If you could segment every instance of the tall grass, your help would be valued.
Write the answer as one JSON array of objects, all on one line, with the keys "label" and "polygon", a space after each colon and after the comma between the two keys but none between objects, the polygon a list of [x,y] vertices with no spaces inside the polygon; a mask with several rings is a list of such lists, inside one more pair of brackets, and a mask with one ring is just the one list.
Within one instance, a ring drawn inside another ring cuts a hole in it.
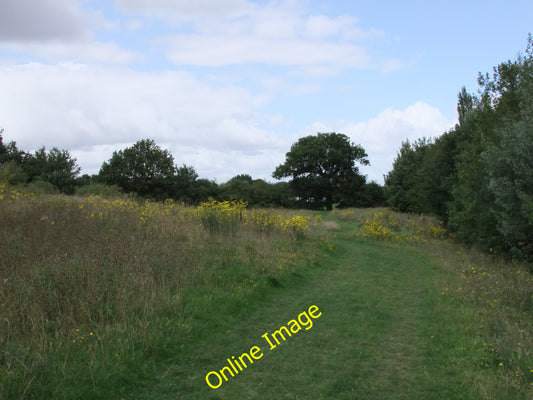
[{"label": "tall grass", "polygon": [[435,239],[454,238],[453,234],[448,233],[443,225],[443,221],[439,221],[434,217],[416,214],[398,213],[386,208],[375,208],[373,209],[347,209],[335,210],[332,215],[341,220],[355,222],[356,229],[354,233],[368,238],[401,243],[428,244],[432,243]]},{"label": "tall grass", "polygon": [[[240,301],[297,266],[312,263],[316,253],[312,239],[301,240],[316,221],[308,216],[301,216],[306,223],[293,229],[273,226],[270,230],[261,229],[253,222],[262,211],[246,210],[246,220],[231,221],[231,230],[212,228],[212,220],[207,222],[201,213],[208,208],[212,218],[225,218],[213,203],[194,208],[171,202],[138,204],[128,198],[106,199],[95,196],[86,198],[55,195],[36,197],[18,192],[3,185],[0,189],[0,358],[0,398],[76,397],[76,390],[96,396],[108,386],[129,388],[142,383],[143,370],[127,371],[161,339],[170,328],[181,339],[190,329],[197,298],[223,293]],[[290,221],[298,215],[276,210],[267,212],[271,219]],[[138,384],[126,383],[136,377]]]}]

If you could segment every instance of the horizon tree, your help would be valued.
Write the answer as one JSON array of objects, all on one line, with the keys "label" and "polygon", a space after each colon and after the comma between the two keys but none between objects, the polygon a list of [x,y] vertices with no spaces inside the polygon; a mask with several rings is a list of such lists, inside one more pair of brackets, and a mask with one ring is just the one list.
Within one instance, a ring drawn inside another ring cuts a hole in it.
[{"label": "horizon tree", "polygon": [[286,155],[285,163],[278,166],[273,173],[273,178],[280,179],[291,176],[290,184],[294,194],[298,197],[299,202],[315,208],[320,208],[325,206],[327,210],[332,210],[334,203],[339,203],[348,198],[352,199],[354,195],[365,182],[365,177],[360,174],[356,164],[369,165],[366,152],[360,145],[351,144],[349,137],[343,134],[333,132],[331,133],[319,133],[301,138],[291,146],[290,150]]},{"label": "horizon tree", "polygon": [[22,169],[27,176],[29,182],[40,181],[48,182],[54,185],[60,192],[73,195],[76,184],[76,178],[79,174],[81,169],[77,163],[77,159],[71,156],[69,150],[61,150],[54,146],[48,153],[43,145],[33,154],[29,154],[25,159],[22,165]]},{"label": "horizon tree", "polygon": [[135,193],[141,196],[153,197],[157,199],[161,199],[167,197],[172,197],[176,170],[173,157],[169,151],[161,149],[152,139],[144,139],[138,141],[130,147],[123,150],[115,151],[109,161],[103,163],[99,172],[99,176],[105,184],[115,184],[122,188],[126,193]]}]

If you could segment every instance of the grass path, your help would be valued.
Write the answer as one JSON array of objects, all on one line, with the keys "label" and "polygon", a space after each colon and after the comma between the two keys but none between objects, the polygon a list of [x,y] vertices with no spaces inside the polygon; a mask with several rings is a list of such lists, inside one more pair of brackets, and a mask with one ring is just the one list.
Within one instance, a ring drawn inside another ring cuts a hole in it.
[{"label": "grass path", "polygon": [[[217,328],[185,348],[182,357],[161,374],[159,385],[148,393],[144,393],[137,398],[222,399],[445,399],[479,398],[478,394],[471,393],[471,373],[467,355],[475,349],[475,337],[466,335],[472,316],[459,307],[447,308],[443,306],[440,293],[445,273],[431,256],[417,251],[359,239],[339,238],[337,253],[327,258],[321,265],[280,288],[273,289],[262,300],[247,308],[236,318],[224,319],[218,306],[204,322],[206,330]],[[218,371],[226,365],[226,359],[246,352],[256,345],[263,349],[263,357],[215,390],[206,386],[205,375],[212,370]],[[312,305],[317,305],[322,313],[309,330],[301,330],[271,351],[262,336],[267,331],[272,333]]]},{"label": "grass path", "polygon": [[[383,209],[321,213],[325,223],[314,217],[308,238],[302,241],[276,231],[263,234],[244,225],[233,237],[207,234],[198,221],[180,218],[193,210],[188,208],[175,209],[176,215],[167,215],[161,205],[148,206],[162,213],[153,221],[154,236],[143,230],[129,235],[115,234],[137,226],[140,212],[124,212],[120,209],[106,219],[83,218],[74,202],[66,209],[64,198],[54,197],[53,202],[15,203],[2,214],[11,230],[2,230],[8,277],[0,280],[0,297],[5,300],[0,343],[0,399],[193,399],[447,399],[520,400],[533,399],[533,278],[527,265],[506,262],[495,255],[478,253],[442,237],[446,231],[438,222],[422,216],[402,215]],[[233,377],[227,362],[253,350],[257,358]],[[262,336],[276,333],[288,335],[272,350]],[[220,387],[210,388],[206,382],[207,373],[216,387],[219,371],[226,371],[229,381],[220,380]],[[46,222],[36,230],[33,222],[44,214],[58,224]],[[318,306],[320,317],[307,321],[305,311]],[[51,246],[40,247],[42,235]],[[305,326],[297,332],[295,319]],[[287,221],[288,214],[272,214]]]}]

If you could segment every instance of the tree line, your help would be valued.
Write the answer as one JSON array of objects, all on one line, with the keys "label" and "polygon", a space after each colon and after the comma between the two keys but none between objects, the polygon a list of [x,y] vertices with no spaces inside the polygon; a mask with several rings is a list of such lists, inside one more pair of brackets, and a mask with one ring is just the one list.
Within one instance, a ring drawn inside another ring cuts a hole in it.
[{"label": "tree line", "polygon": [[407,140],[403,143],[385,180],[385,189],[388,205],[397,211],[434,214],[443,218],[451,230],[463,241],[489,251],[505,253],[514,257],[531,259],[533,255],[533,40],[530,33],[525,54],[494,67],[492,73],[479,74],[478,79],[479,88],[476,94],[470,93],[463,87],[458,95],[458,123],[454,128],[435,139],[422,138],[412,143]]},{"label": "tree line", "polygon": [[347,136],[335,133],[319,134],[302,138],[294,144],[287,156],[286,163],[278,167],[272,176],[278,178],[293,177],[291,181],[269,182],[262,179],[253,179],[250,175],[240,174],[221,184],[199,177],[193,166],[176,165],[172,154],[159,146],[151,139],[140,140],[131,146],[115,152],[109,160],[103,163],[98,174],[79,176],[80,168],[67,150],[60,150],[55,147],[48,152],[44,146],[34,153],[19,150],[15,142],[4,144],[0,130],[0,183],[29,186],[31,190],[52,193],[57,191],[66,194],[116,194],[120,192],[140,197],[157,200],[172,199],[190,204],[197,204],[211,198],[219,200],[243,200],[254,206],[298,207],[319,209],[324,208],[331,209],[334,205],[364,207],[384,205],[383,187],[374,182],[366,183],[366,178],[359,173],[356,163],[367,164],[366,153],[361,147],[352,144]]},{"label": "tree line", "polygon": [[36,187],[40,185],[49,188],[54,188],[64,193],[72,194],[76,185],[76,177],[80,173],[80,168],[67,150],[60,150],[55,147],[47,152],[44,146],[37,150],[33,154],[19,149],[14,141],[5,144],[2,137],[4,130],[0,128],[0,183],[5,183],[13,185],[18,185],[35,182]]},{"label": "tree line", "polygon": [[241,173],[223,184],[200,178],[192,166],[176,165],[170,152],[161,148],[151,139],[140,140],[130,147],[114,152],[111,158],[103,164],[98,174],[79,176],[80,169],[68,151],[55,148],[47,152],[44,146],[33,154],[19,150],[14,142],[4,144],[0,133],[0,182],[47,187],[67,194],[102,191],[112,187],[129,194],[159,200],[170,198],[192,204],[212,198],[222,200],[245,200],[251,205],[311,208],[330,210],[334,207],[368,207],[385,205],[400,212],[426,213],[440,216],[460,240],[487,250],[530,260],[533,256],[533,37],[529,35],[525,54],[494,67],[491,74],[479,74],[477,94],[470,93],[463,87],[458,96],[458,125],[434,139],[421,138],[413,142],[404,141],[394,161],[392,170],[385,176],[385,187],[369,181],[359,172],[358,165],[368,165],[367,154],[361,146],[351,143],[347,136],[339,133],[320,133],[301,138],[291,146],[284,163],[278,166],[271,175],[275,178],[289,180],[272,183]]}]

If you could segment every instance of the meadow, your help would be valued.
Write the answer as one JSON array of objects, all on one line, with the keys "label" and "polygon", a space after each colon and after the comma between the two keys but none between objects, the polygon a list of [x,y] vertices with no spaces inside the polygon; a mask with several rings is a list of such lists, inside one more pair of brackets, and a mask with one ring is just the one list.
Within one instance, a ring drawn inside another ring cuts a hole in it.
[{"label": "meadow", "polygon": [[[461,247],[438,220],[428,216],[396,213],[386,209],[346,209],[327,213],[296,210],[252,209],[242,202],[207,202],[195,207],[169,201],[158,203],[121,197],[34,195],[5,186],[0,186],[0,399],[155,399],[342,398],[385,399],[418,398],[527,399],[533,395],[533,281],[527,265],[505,261],[493,253],[485,254]],[[219,370],[228,357],[247,351],[261,340],[261,335],[284,324],[315,303],[323,314],[309,331],[299,332],[218,389],[209,388],[204,378],[210,370]]]},{"label": "meadow", "polygon": [[190,333],[191,319],[199,315],[198,310],[216,301],[224,301],[230,309],[270,285],[276,285],[279,277],[296,266],[313,262],[316,250],[305,238],[318,221],[310,216],[284,211],[248,210],[243,202],[208,202],[194,208],[168,201],[164,203],[139,202],[125,197],[109,199],[100,197],[36,196],[11,189],[4,185],[0,189],[0,297],[2,301],[0,324],[0,398],[75,398],[85,393],[106,393],[125,386],[127,392],[143,381],[143,368],[130,370],[147,353],[164,353],[168,341],[175,342]]}]

